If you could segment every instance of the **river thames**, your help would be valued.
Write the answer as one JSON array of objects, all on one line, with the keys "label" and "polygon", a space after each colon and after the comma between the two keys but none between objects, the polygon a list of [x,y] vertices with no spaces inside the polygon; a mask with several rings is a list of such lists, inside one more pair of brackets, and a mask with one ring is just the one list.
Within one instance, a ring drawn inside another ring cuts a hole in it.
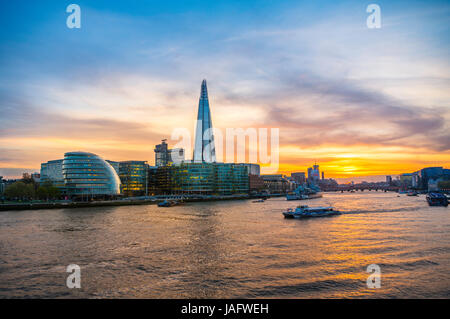
[{"label": "river thames", "polygon": [[[272,198],[263,203],[254,203],[250,200],[193,203],[169,208],[160,208],[155,205],[0,212],[0,298],[352,298],[450,298],[450,209],[443,207],[428,207],[424,195],[410,197],[394,193],[366,192],[360,193],[325,193],[323,198],[305,201],[287,201],[283,198]],[[303,220],[286,220],[281,213],[284,209],[300,204],[315,205],[331,205],[343,212],[340,216]],[[66,288],[66,268],[70,263],[81,266],[81,289]],[[365,281],[369,275],[366,271],[369,264],[378,264],[381,270],[381,289],[369,289]]]}]

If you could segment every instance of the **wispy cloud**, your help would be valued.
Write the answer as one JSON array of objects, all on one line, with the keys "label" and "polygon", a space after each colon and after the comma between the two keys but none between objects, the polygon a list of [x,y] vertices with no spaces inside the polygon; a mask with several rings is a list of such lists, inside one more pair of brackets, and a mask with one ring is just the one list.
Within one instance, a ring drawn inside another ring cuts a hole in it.
[{"label": "wispy cloud", "polygon": [[[302,168],[317,155],[332,166],[352,166],[342,161],[336,162],[333,156],[363,152],[365,147],[388,150],[382,155],[386,162],[398,160],[396,153],[410,154],[401,160],[409,162],[406,169],[425,163],[415,155],[416,148],[428,154],[437,165],[450,164],[450,95],[447,89],[450,79],[448,23],[449,4],[434,0],[425,6],[414,2],[405,7],[403,2],[382,2],[383,28],[369,31],[365,25],[365,5],[355,1],[341,3],[289,1],[281,3],[265,2],[192,2],[174,7],[164,3],[123,5],[123,2],[81,2],[84,22],[81,30],[70,30],[65,27],[64,12],[57,4],[30,4],[23,12],[16,3],[8,3],[9,15],[1,19],[14,27],[0,31],[0,167],[38,167],[40,162],[61,156],[63,152],[79,149],[101,152],[103,156],[113,159],[153,159],[152,145],[170,134],[174,127],[193,129],[200,82],[204,78],[208,79],[214,126],[220,127],[280,127],[282,149],[289,153],[281,154],[287,168]],[[367,152],[365,162],[358,160],[361,167],[375,166],[376,153]],[[22,25],[13,18],[20,15],[28,17]],[[319,152],[320,147],[324,152],[333,147],[329,156]],[[44,12],[42,16],[32,14],[37,10]]]}]

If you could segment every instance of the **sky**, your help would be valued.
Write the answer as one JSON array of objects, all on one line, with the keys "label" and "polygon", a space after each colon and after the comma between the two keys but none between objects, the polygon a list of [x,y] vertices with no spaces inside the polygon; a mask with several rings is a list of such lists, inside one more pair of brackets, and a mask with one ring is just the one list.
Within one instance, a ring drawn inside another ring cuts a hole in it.
[{"label": "sky", "polygon": [[[165,137],[172,146],[178,142],[170,137],[175,128],[186,128],[193,133],[197,112],[201,81],[207,79],[213,126],[217,128],[280,128],[280,173],[304,171],[316,161],[327,177],[369,179],[415,171],[428,166],[450,167],[450,3],[446,1],[242,1],[147,1],[143,0],[35,1],[16,0],[0,2],[0,175],[8,177],[20,176],[23,172],[39,171],[40,163],[61,158],[69,151],[88,151],[110,160],[146,160],[154,164],[154,145]],[[66,8],[72,2],[81,7],[81,28],[68,29]],[[381,28],[368,28],[366,7],[373,2],[381,7]]]}]

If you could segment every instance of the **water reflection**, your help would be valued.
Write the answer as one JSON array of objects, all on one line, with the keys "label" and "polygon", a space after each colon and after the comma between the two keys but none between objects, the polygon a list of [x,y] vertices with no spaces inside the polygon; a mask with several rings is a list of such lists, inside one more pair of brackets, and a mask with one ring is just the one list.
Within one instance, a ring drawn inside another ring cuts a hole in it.
[{"label": "water reflection", "polygon": [[[284,220],[280,211],[296,204],[279,198],[270,199],[264,203],[253,203],[249,201],[232,201],[208,203],[195,203],[169,208],[146,206],[114,207],[0,213],[0,280],[1,286],[0,297],[144,297],[165,298],[191,297],[195,298],[252,297],[318,298],[331,297],[432,297],[445,298],[450,296],[450,220],[447,207],[428,207],[423,197],[414,198],[388,193],[342,194],[338,193],[304,203],[311,205],[330,204],[343,211],[343,215],[317,220]],[[65,266],[77,262],[82,268],[82,290],[68,290],[65,286]],[[366,267],[371,264],[379,264],[382,271],[382,287],[374,290],[366,288]]]}]

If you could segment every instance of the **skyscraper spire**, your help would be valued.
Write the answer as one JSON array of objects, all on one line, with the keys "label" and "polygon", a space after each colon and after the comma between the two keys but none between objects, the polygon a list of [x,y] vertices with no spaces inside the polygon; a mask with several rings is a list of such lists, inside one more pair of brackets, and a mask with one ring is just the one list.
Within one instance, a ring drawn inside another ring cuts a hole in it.
[{"label": "skyscraper spire", "polygon": [[216,162],[215,151],[214,138],[212,128],[212,124],[208,96],[206,80],[202,80],[201,89],[199,102],[198,113],[195,137],[194,154],[193,158],[194,162]]}]

